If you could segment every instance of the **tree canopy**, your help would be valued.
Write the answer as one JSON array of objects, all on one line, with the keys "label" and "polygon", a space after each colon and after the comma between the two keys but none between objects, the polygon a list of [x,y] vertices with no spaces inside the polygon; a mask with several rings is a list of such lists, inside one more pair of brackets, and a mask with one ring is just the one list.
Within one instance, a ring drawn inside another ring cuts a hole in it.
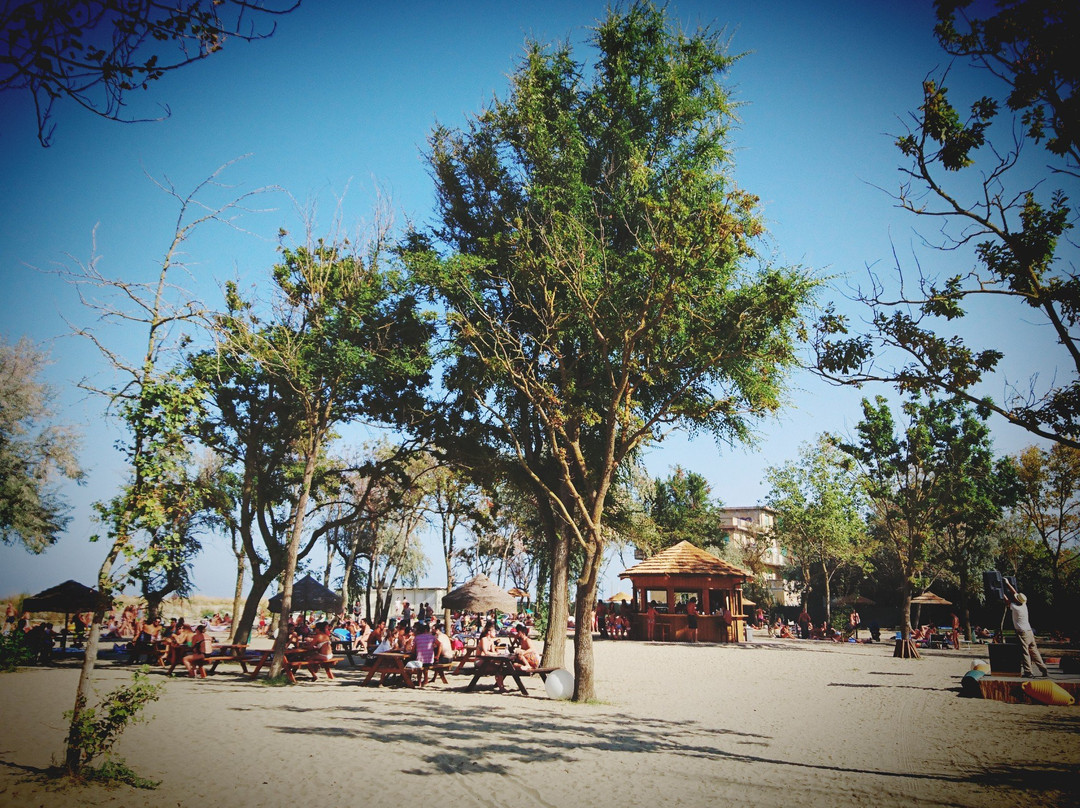
[{"label": "tree canopy", "polygon": [[[971,0],[938,0],[936,36],[947,53],[995,76],[1005,101],[988,96],[972,99],[967,111],[955,103],[948,84],[952,67],[923,81],[923,105],[911,115],[908,130],[896,139],[906,163],[896,200],[899,207],[935,224],[934,246],[963,263],[970,254],[974,266],[950,272],[919,269],[918,283],[902,283],[876,274],[857,299],[870,308],[871,329],[853,335],[849,318],[832,307],[817,325],[818,368],[827,378],[847,385],[877,381],[894,383],[900,390],[961,397],[984,412],[993,412],[1034,434],[1080,449],[1080,349],[1075,332],[1080,322],[1080,278],[1076,275],[1076,248],[1068,236],[1076,217],[1069,199],[1080,176],[1080,103],[1075,94],[1080,72],[1074,45],[1080,35],[1080,6],[1069,0],[1001,0],[991,16],[970,15]],[[1004,374],[1002,363],[1008,349],[999,330],[987,337],[974,337],[963,328],[963,319],[989,300],[1015,307],[1012,315],[1047,325],[1046,355],[1059,364],[1057,372],[1006,385],[1004,397],[987,396],[985,381]],[[1029,142],[1042,146],[1051,163],[1039,171],[1022,153]],[[1003,106],[1019,119],[1019,127],[1000,119]]]},{"label": "tree canopy", "polygon": [[0,337],[0,540],[7,545],[17,541],[33,552],[41,552],[56,541],[68,522],[67,509],[54,484],[59,476],[82,481],[83,474],[76,461],[77,438],[72,430],[49,423],[52,413],[52,391],[38,376],[48,357],[26,338],[13,345]]},{"label": "tree canopy", "polygon": [[[674,29],[666,11],[639,2],[600,21],[591,38],[597,58],[590,73],[569,48],[530,42],[505,100],[496,100],[463,131],[437,128],[430,139],[430,160],[436,184],[440,225],[433,233],[414,236],[407,259],[417,279],[443,308],[451,359],[444,381],[458,417],[514,459],[554,510],[584,561],[578,584],[578,620],[591,613],[605,541],[602,516],[617,469],[638,446],[661,438],[674,425],[687,425],[732,442],[748,438],[758,417],[779,408],[785,369],[792,366],[801,313],[814,285],[804,272],[761,261],[755,246],[763,231],[753,195],[737,187],[730,172],[731,103],[718,78],[732,62],[716,33],[704,29],[689,35]],[[575,699],[592,698],[591,635],[577,634]]]}]

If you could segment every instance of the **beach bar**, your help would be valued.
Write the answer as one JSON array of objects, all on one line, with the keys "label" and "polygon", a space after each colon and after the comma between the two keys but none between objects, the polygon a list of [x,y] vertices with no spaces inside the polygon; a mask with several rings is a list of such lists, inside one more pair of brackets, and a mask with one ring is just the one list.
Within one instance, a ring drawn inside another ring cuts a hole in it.
[{"label": "beach bar", "polygon": [[[647,640],[647,612],[650,602],[656,602],[657,614],[653,639],[661,641],[689,641],[685,603],[691,598],[696,598],[698,606],[698,642],[740,642],[744,636],[746,617],[743,613],[742,584],[751,574],[687,542],[683,541],[622,572],[619,577],[632,581],[634,610],[632,618],[632,639]],[[730,627],[725,620],[723,613],[726,608],[731,618]]]}]

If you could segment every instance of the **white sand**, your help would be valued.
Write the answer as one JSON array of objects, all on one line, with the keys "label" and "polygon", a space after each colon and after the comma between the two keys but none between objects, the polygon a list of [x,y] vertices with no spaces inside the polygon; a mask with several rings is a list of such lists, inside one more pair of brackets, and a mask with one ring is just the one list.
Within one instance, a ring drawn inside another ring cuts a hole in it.
[{"label": "white sand", "polygon": [[[532,694],[464,693],[465,677],[419,691],[358,686],[361,673],[344,667],[336,680],[271,688],[226,672],[204,680],[168,680],[163,698],[150,708],[154,720],[128,729],[115,749],[140,775],[163,781],[155,791],[90,787],[58,791],[35,773],[60,756],[77,670],[33,670],[0,676],[0,806],[342,806],[585,806],[589,808],[640,806],[952,806],[1071,805],[1080,802],[1080,709],[1009,704],[958,697],[960,678],[968,669],[972,652],[930,652],[921,660],[896,660],[887,645],[861,646],[777,641],[735,646],[697,646],[611,641],[595,644],[599,704],[549,701],[538,678],[526,680]],[[104,689],[125,681],[129,673],[109,666],[99,676]]]}]

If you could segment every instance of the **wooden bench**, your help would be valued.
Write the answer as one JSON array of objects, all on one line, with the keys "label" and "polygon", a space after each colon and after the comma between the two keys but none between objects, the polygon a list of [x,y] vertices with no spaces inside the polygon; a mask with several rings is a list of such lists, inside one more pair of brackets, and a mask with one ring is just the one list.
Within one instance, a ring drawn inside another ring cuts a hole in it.
[{"label": "wooden bench", "polygon": [[452,669],[454,663],[434,663],[428,666],[423,669],[423,677],[420,685],[423,686],[438,679],[444,684],[449,684],[445,674]]},{"label": "wooden bench", "polygon": [[284,670],[290,681],[296,683],[295,673],[302,668],[307,668],[311,675],[312,680],[319,680],[315,671],[320,667],[325,671],[328,679],[334,679],[333,670],[333,666],[345,660],[344,657],[334,657],[333,659],[327,660],[313,660],[302,658],[285,659]]}]

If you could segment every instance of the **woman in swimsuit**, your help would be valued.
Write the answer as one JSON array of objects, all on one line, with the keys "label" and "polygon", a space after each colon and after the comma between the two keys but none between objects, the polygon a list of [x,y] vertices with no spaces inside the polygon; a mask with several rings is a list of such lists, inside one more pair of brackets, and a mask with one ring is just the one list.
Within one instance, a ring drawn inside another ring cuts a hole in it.
[{"label": "woman in swimsuit", "polygon": [[330,632],[328,621],[320,621],[315,626],[313,635],[309,639],[306,644],[309,650],[307,657],[308,662],[307,666],[313,680],[317,680],[317,670],[321,664],[333,660],[332,636]]},{"label": "woman in swimsuit", "polygon": [[[496,644],[496,627],[494,621],[489,621],[486,626],[483,634],[480,639],[480,656],[506,656],[498,648]],[[505,692],[504,680],[505,676],[497,676],[495,684],[497,689],[501,692]]]}]

